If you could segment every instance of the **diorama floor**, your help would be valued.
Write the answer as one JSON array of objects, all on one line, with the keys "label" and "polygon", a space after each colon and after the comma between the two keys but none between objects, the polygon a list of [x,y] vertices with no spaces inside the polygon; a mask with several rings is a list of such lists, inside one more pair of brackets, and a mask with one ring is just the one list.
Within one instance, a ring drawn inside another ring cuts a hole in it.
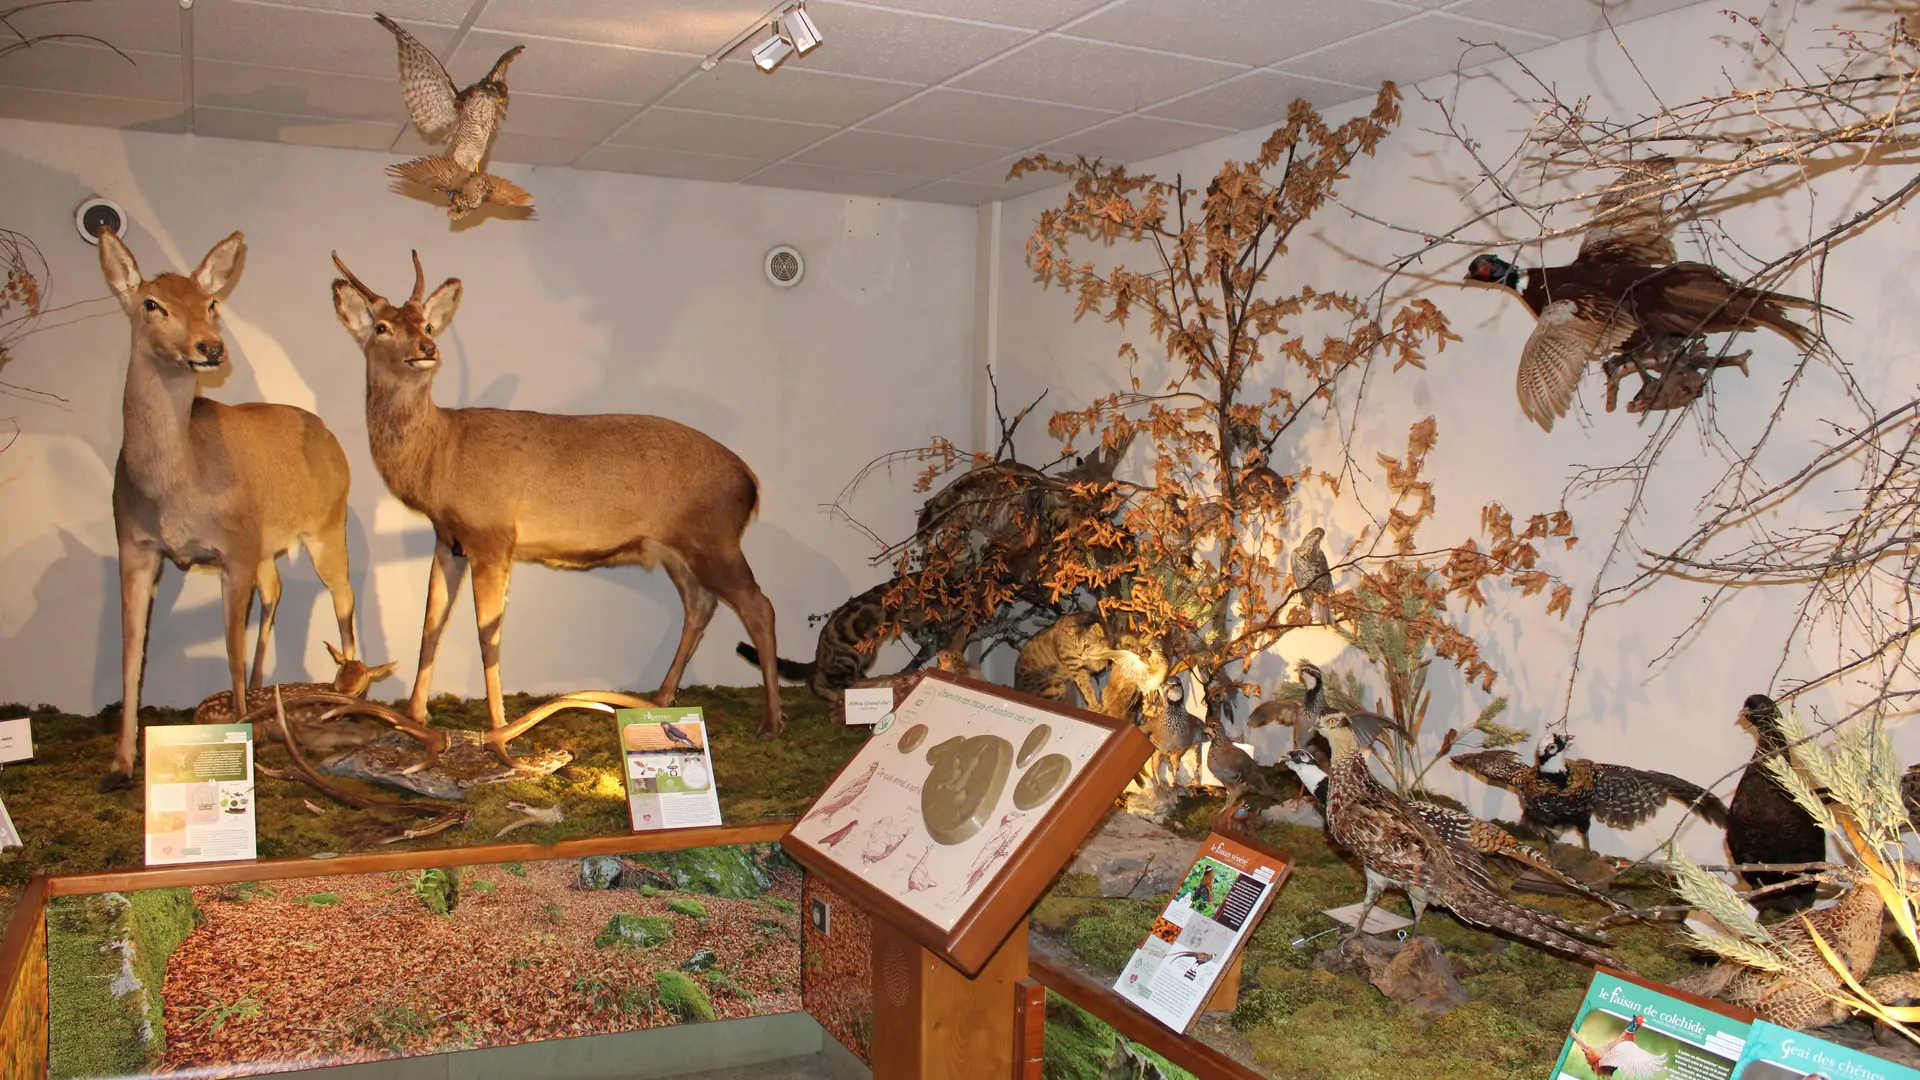
[{"label": "diorama floor", "polygon": [[[1320,912],[1363,899],[1365,885],[1360,869],[1332,847],[1322,828],[1273,824],[1259,831],[1259,838],[1296,858],[1295,868],[1247,947],[1238,1009],[1202,1015],[1192,1034],[1264,1075],[1289,1080],[1431,1080],[1438,1077],[1535,1079],[1549,1075],[1591,976],[1590,968],[1508,939],[1468,928],[1440,909],[1429,909],[1419,931],[1438,940],[1470,1002],[1437,1018],[1420,1015],[1356,975],[1336,974],[1316,967],[1315,959],[1347,930]],[[1133,899],[1102,898],[1092,875],[1064,874],[1032,913],[1035,951],[1047,951],[1109,985],[1120,973],[1170,895]],[[1101,1080],[1115,1038],[1110,1028],[1063,1002],[1049,1007],[1047,1080]],[[1694,954],[1674,923],[1617,927],[1614,954],[1644,978],[1667,982],[1710,965],[1706,957]],[[1185,799],[1169,828],[1185,837],[1202,838],[1222,799]],[[1628,876],[1614,893],[1635,908],[1674,903],[1658,879]],[[1519,901],[1584,922],[1607,914],[1597,903],[1518,893]],[[1889,926],[1873,973],[1913,969],[1917,965]],[[1873,1032],[1863,1021],[1820,1033],[1872,1051]],[[1394,892],[1383,906],[1410,916],[1404,897]],[[1908,1052],[1897,1048],[1873,1050],[1891,1057]]]},{"label": "diorama floor", "polygon": [[[552,776],[474,788],[466,797],[473,814],[467,824],[415,839],[394,840],[421,818],[343,807],[302,783],[259,777],[256,794],[259,857],[271,859],[334,853],[468,847],[493,842],[502,829],[529,820],[507,803],[560,808],[565,819],[555,824],[529,824],[505,834],[502,841],[540,843],[629,832],[630,822],[612,715],[570,710],[551,717],[514,742],[517,749],[570,748],[575,760]],[[94,716],[73,716],[48,707],[0,706],[0,719],[32,715],[36,758],[0,769],[0,794],[26,846],[0,853],[0,926],[10,915],[19,890],[33,873],[64,874],[140,867],[143,863],[143,796],[139,784],[103,795],[96,787],[110,764],[119,711],[117,703]],[[827,705],[797,686],[785,689],[786,730],[778,739],[757,738],[762,703],[759,688],[682,688],[675,705],[702,707],[708,726],[724,823],[739,824],[796,816],[820,791],[866,738],[866,728],[846,728],[829,720]],[[431,720],[437,726],[482,730],[487,725],[485,701],[442,696],[431,703]],[[142,708],[142,725],[189,723],[191,710]],[[521,715],[546,698],[514,693],[505,700],[509,718]],[[336,783],[387,799],[408,797],[389,789],[346,779]],[[273,746],[259,751],[262,764],[284,764],[285,751]]]}]

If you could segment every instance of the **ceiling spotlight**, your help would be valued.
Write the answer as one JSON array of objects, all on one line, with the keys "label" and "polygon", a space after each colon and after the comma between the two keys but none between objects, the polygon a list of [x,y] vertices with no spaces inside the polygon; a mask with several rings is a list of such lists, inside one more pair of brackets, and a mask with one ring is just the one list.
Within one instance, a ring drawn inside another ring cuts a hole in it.
[{"label": "ceiling spotlight", "polygon": [[785,22],[786,33],[792,42],[797,52],[803,55],[821,43],[821,36],[817,27],[810,18],[802,6],[791,11]]},{"label": "ceiling spotlight", "polygon": [[770,73],[790,55],[794,52],[795,45],[777,32],[752,50],[753,61],[762,71]]}]

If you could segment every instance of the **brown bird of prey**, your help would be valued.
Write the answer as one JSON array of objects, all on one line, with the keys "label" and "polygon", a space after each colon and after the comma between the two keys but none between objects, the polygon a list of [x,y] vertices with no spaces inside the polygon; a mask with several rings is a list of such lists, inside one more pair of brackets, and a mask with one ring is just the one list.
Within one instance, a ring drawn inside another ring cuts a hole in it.
[{"label": "brown bird of prey", "polygon": [[388,174],[442,192],[448,200],[450,219],[457,220],[487,202],[518,206],[532,206],[532,196],[510,181],[479,171],[508,107],[507,67],[525,46],[515,46],[500,56],[486,78],[458,91],[438,58],[399,24],[380,13],[373,17],[396,36],[399,74],[408,111],[422,135],[431,140],[452,137],[445,155],[418,158],[389,168]]},{"label": "brown bird of prey", "polygon": [[1322,528],[1315,528],[1304,537],[1292,555],[1290,568],[1295,589],[1313,617],[1326,624],[1332,624],[1331,600],[1332,582],[1329,564],[1321,545],[1326,531]]},{"label": "brown bird of prey", "polygon": [[1515,388],[1524,413],[1546,430],[1568,410],[1575,390],[1589,365],[1612,356],[1674,351],[1672,344],[1709,334],[1768,328],[1804,351],[1814,345],[1811,330],[1787,317],[1786,310],[1829,311],[1815,301],[1740,284],[1709,264],[1676,260],[1670,221],[1662,211],[1660,188],[1673,169],[1671,159],[1657,158],[1629,165],[1622,181],[1602,196],[1575,260],[1567,266],[1523,269],[1487,253],[1470,262],[1466,278],[1512,289],[1536,316],[1538,324],[1522,352]]}]

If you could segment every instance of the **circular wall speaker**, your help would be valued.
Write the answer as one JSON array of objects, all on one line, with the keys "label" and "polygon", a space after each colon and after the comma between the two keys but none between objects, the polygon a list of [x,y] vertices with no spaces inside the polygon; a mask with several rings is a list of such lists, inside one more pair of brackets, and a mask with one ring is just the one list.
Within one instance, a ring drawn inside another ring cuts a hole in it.
[{"label": "circular wall speaker", "polygon": [[128,219],[123,209],[111,200],[97,196],[88,199],[79,206],[75,214],[76,228],[87,242],[95,245],[99,244],[98,233],[101,228],[111,229],[117,237],[124,238],[127,230]]},{"label": "circular wall speaker", "polygon": [[763,267],[768,280],[777,287],[789,288],[798,284],[804,273],[804,261],[797,249],[787,245],[773,247],[766,255]]}]

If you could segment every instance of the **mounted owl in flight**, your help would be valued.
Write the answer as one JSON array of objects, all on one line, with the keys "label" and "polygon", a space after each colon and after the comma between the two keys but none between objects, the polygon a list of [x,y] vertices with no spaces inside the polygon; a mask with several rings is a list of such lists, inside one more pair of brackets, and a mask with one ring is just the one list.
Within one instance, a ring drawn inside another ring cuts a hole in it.
[{"label": "mounted owl in flight", "polygon": [[508,106],[507,67],[525,47],[516,45],[501,55],[485,78],[457,92],[441,61],[409,32],[382,13],[374,18],[395,35],[398,47],[398,64],[402,91],[413,122],[424,137],[434,141],[451,134],[450,146],[444,155],[417,158],[388,168],[389,175],[442,192],[448,200],[449,219],[458,220],[487,202],[532,207],[532,196],[513,182],[479,171]]}]

